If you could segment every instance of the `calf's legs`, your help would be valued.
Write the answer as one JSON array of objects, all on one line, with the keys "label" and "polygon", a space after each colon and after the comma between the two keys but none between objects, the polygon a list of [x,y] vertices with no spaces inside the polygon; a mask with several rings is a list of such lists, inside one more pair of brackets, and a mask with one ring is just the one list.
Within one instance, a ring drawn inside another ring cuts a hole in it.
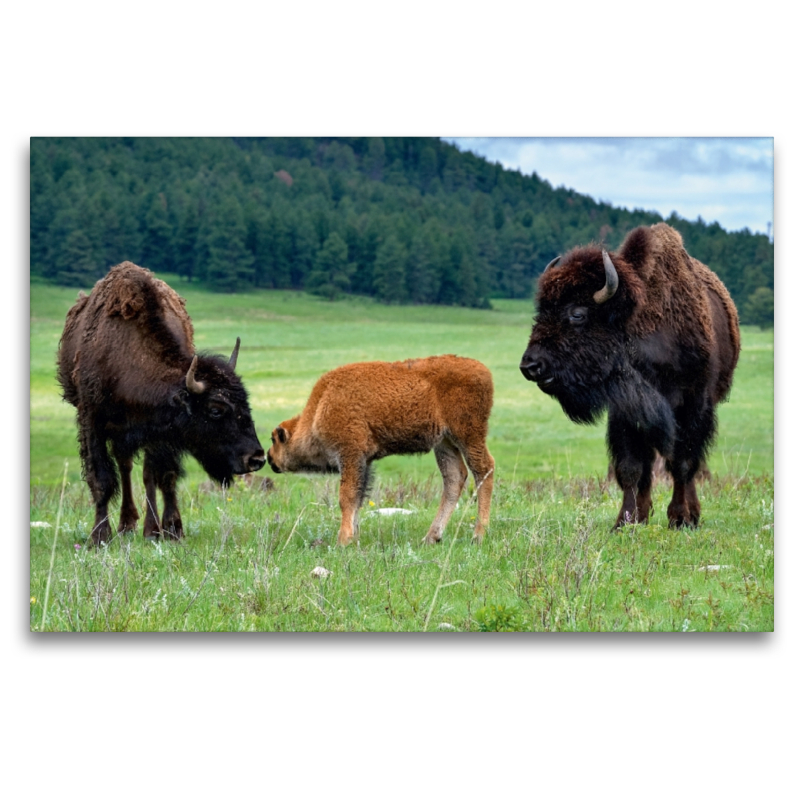
[{"label": "calf's legs", "polygon": [[491,501],[493,486],[495,461],[483,442],[467,449],[465,456],[476,486],[478,509],[477,519],[473,539],[481,542],[489,523]]},{"label": "calf's legs", "polygon": [[339,495],[342,518],[337,541],[339,545],[347,545],[352,541],[357,531],[357,514],[366,494],[369,482],[369,464],[364,456],[358,454],[342,456],[341,462],[341,477]]},{"label": "calf's legs", "polygon": [[457,447],[451,442],[445,439],[434,448],[435,458],[443,478],[443,493],[436,516],[424,540],[425,543],[435,543],[441,540],[443,531],[455,508],[468,476],[467,468]]}]

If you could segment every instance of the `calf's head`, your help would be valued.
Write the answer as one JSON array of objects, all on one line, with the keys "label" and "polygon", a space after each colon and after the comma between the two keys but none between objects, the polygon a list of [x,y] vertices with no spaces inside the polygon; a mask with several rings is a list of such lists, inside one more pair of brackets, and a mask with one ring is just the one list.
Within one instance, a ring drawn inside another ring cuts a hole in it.
[{"label": "calf's head", "polygon": [[271,446],[266,454],[268,462],[273,471],[277,473],[293,471],[294,467],[292,456],[291,440],[297,424],[298,416],[283,422],[273,430],[271,437]]},{"label": "calf's head", "polygon": [[240,379],[234,372],[239,346],[239,339],[229,361],[210,355],[195,356],[185,378],[184,385],[176,396],[176,402],[182,406],[181,425],[184,444],[213,480],[222,483],[231,483],[234,474],[243,474],[261,469],[265,463],[265,454],[256,433],[250,410],[247,393]]}]

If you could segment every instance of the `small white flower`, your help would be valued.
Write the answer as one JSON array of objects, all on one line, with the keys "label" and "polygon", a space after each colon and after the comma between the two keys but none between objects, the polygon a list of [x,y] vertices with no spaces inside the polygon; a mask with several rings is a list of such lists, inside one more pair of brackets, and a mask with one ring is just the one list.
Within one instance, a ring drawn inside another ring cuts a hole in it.
[{"label": "small white flower", "polygon": [[332,573],[322,566],[318,566],[313,569],[311,573],[312,577],[319,578],[323,578],[327,577]]},{"label": "small white flower", "polygon": [[47,528],[52,527],[50,523],[43,521],[30,521],[30,528]]}]

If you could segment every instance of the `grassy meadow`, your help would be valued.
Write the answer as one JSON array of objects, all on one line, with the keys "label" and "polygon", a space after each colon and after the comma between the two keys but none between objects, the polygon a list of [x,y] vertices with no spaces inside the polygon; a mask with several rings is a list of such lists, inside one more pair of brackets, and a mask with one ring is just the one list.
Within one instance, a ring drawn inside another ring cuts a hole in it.
[{"label": "grassy meadow", "polygon": [[[730,401],[719,408],[719,435],[709,465],[713,476],[699,487],[704,516],[698,530],[670,531],[665,523],[670,486],[658,484],[653,522],[610,533],[620,500],[619,489],[608,481],[603,425],[590,427],[571,424],[556,403],[522,378],[517,367],[531,326],[531,303],[496,299],[493,310],[429,307],[387,307],[354,297],[332,303],[302,293],[267,291],[227,296],[199,292],[173,276],[162,276],[186,298],[199,349],[229,354],[238,335],[243,339],[237,367],[248,388],[257,431],[266,448],[272,427],[301,410],[315,381],[325,371],[356,360],[392,360],[450,352],[479,359],[492,370],[496,387],[488,445],[497,463],[491,527],[481,547],[470,544],[476,506],[464,496],[437,548],[420,545],[437,507],[442,483],[432,455],[389,458],[376,464],[374,488],[362,513],[359,541],[345,550],[335,546],[339,517],[336,476],[273,475],[268,468],[222,493],[190,458],[180,494],[186,537],[182,544],[144,542],[142,535],[122,537],[95,551],[86,546],[94,514],[88,491],[80,476],[73,408],[61,400],[55,376],[55,355],[66,312],[75,299],[76,290],[35,284],[31,286],[30,460],[31,520],[31,629],[36,630],[477,631],[484,630],[765,631],[773,629],[773,333],[744,328],[743,349]],[[385,508],[402,508],[410,514],[381,515]],[[133,482],[143,500],[140,466]],[[324,567],[330,575],[313,577],[314,567]]]}]

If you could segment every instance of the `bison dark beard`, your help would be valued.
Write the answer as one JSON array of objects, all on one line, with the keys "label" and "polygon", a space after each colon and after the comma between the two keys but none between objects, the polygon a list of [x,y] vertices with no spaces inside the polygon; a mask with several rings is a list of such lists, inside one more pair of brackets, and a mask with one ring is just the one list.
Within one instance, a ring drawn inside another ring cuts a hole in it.
[{"label": "bison dark beard", "polygon": [[676,432],[676,422],[674,413],[665,397],[646,381],[638,371],[631,369],[610,385],[609,400],[609,439],[614,438],[614,429],[620,425],[637,432],[637,437],[659,452],[666,458],[670,458],[673,451]]},{"label": "bison dark beard", "polygon": [[613,369],[611,373],[603,382],[588,385],[572,384],[567,391],[555,395],[564,411],[572,421],[581,424],[595,424],[606,409],[615,420],[624,420],[640,432],[643,438],[666,457],[671,454],[674,443],[676,424],[674,414],[666,399],[625,359]]}]

